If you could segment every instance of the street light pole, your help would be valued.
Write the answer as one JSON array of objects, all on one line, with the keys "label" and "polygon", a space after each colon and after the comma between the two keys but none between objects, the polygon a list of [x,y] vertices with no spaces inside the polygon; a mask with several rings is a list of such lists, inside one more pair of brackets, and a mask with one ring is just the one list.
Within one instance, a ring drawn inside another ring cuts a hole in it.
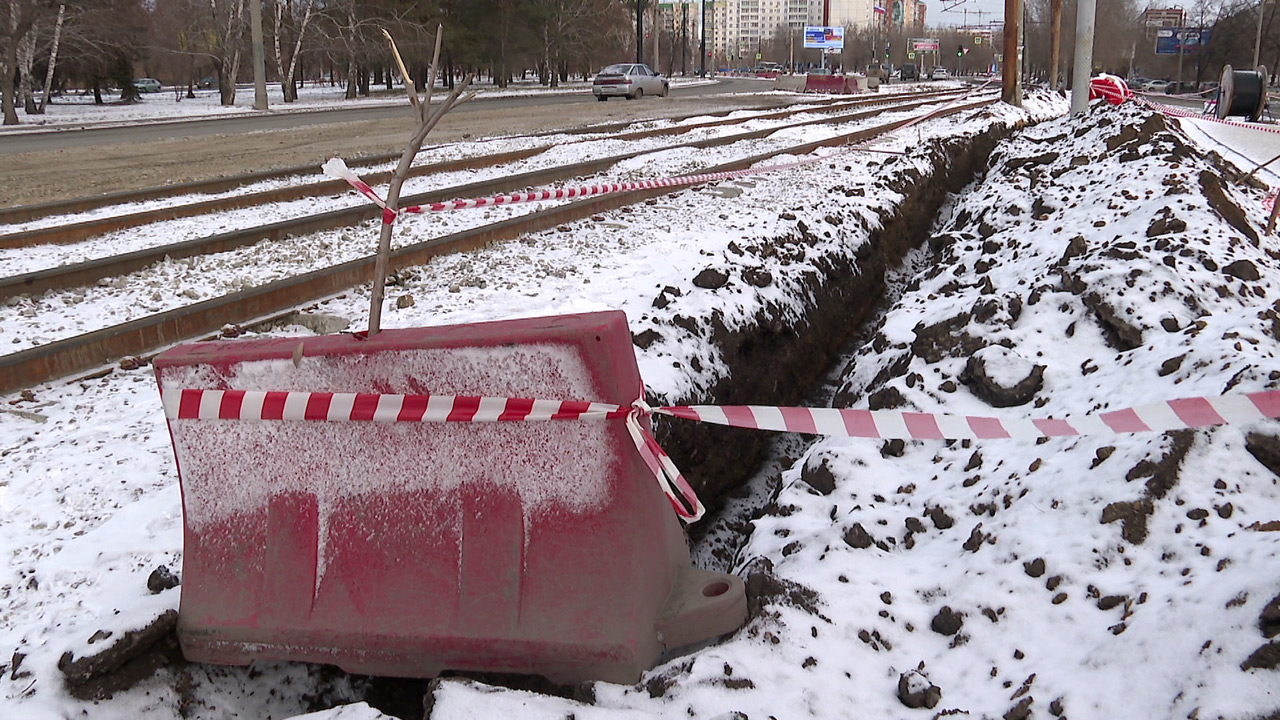
[{"label": "street light pole", "polygon": [[1253,67],[1257,69],[1260,59],[1260,46],[1263,28],[1263,16],[1266,0],[1260,0],[1258,8],[1259,15],[1256,34],[1255,45],[1253,56]]},{"label": "street light pole", "polygon": [[706,0],[701,0],[701,15],[700,32],[701,36],[700,53],[700,76],[706,78]]},{"label": "street light pole", "polygon": [[265,58],[263,32],[261,0],[250,0],[252,56],[255,91],[254,109],[259,110],[268,110],[268,101],[265,80]]},{"label": "street light pole", "polygon": [[1077,24],[1072,82],[1071,111],[1073,115],[1083,114],[1088,108],[1096,14],[1096,0],[1080,0],[1077,9]]}]

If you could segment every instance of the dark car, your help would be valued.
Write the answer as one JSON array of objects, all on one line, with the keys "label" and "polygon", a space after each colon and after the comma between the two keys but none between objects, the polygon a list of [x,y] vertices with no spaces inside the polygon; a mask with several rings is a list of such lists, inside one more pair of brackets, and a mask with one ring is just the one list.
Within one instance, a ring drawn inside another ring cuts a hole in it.
[{"label": "dark car", "polygon": [[1194,82],[1180,82],[1169,82],[1164,91],[1167,94],[1187,94],[1199,92],[1200,88],[1198,84]]},{"label": "dark car", "polygon": [[919,80],[919,70],[916,64],[912,63],[904,63],[900,69],[900,75],[902,80]]}]

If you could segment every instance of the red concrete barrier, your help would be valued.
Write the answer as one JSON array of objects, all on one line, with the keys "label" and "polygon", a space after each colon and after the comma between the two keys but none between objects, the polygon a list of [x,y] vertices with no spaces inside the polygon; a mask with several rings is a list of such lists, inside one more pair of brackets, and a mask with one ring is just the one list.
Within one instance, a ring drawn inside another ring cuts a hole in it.
[{"label": "red concrete barrier", "polygon": [[856,91],[849,88],[845,77],[841,75],[806,75],[805,92],[836,94],[848,94]]},{"label": "red concrete barrier", "polygon": [[681,526],[621,420],[459,423],[335,421],[318,408],[273,408],[268,396],[255,414],[213,399],[212,419],[183,419],[173,410],[175,393],[194,389],[397,395],[474,395],[629,403],[643,395],[629,332],[621,311],[446,327],[383,331],[369,340],[347,335],[192,343],[166,351],[155,362],[180,472],[184,513],[184,553],[178,636],[188,660],[239,665],[258,659],[331,663],[353,673],[428,678],[446,669],[538,674],[563,683],[595,680],[634,683],[662,652],[731,632],[745,620],[745,596],[740,578],[692,568]]}]

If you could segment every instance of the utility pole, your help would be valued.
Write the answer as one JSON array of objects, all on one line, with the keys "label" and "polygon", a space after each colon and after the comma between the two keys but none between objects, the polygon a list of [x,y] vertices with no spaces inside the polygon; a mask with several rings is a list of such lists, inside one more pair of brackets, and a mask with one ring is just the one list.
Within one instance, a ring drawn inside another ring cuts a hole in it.
[{"label": "utility pole", "polygon": [[643,29],[643,4],[644,0],[636,0],[636,58],[635,62],[638,64],[643,63],[643,42],[644,38]]},{"label": "utility pole", "polygon": [[688,26],[688,3],[682,3],[681,41],[681,72],[682,76],[687,76]]},{"label": "utility pole", "polygon": [[1016,106],[1021,106],[1021,96],[1019,84],[1019,67],[1018,44],[1022,4],[1022,0],[1005,0],[1005,13],[1003,46],[1004,60],[1002,76],[1002,101],[1008,104]]},{"label": "utility pole", "polygon": [[1073,115],[1086,113],[1088,106],[1096,12],[1096,0],[1079,0],[1077,15],[1076,43],[1072,84],[1071,111]]},{"label": "utility pole", "polygon": [[706,78],[706,0],[701,0],[701,15],[700,32],[701,36],[700,53],[700,76]]},{"label": "utility pole", "polygon": [[[1257,69],[1260,59],[1260,46],[1263,29],[1263,18],[1266,2],[1266,0],[1260,0],[1258,8],[1259,15],[1253,57],[1253,67]],[[1264,77],[1264,82],[1267,80]]]},{"label": "utility pole", "polygon": [[652,3],[654,19],[653,24],[654,47],[652,68],[656,72],[660,72],[660,59],[659,55],[661,31],[660,20],[660,8],[658,2]]},{"label": "utility pole", "polygon": [[250,0],[250,8],[253,72],[254,74],[255,94],[254,108],[259,111],[268,109],[265,74],[265,56],[262,23],[262,11],[261,0]]},{"label": "utility pole", "polygon": [[1062,0],[1051,0],[1050,6],[1051,18],[1050,28],[1051,38],[1051,66],[1050,89],[1055,91],[1059,89],[1059,74],[1061,43],[1061,30]]}]

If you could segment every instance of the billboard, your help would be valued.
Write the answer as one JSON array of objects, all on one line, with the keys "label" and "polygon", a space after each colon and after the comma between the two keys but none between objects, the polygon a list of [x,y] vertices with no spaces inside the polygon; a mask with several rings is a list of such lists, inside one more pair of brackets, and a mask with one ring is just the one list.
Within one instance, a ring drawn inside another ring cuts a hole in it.
[{"label": "billboard", "polygon": [[1156,44],[1155,50],[1156,54],[1178,54],[1180,50],[1186,54],[1194,54],[1200,51],[1201,46],[1208,45],[1212,30],[1200,28],[1165,28],[1157,31]]},{"label": "billboard", "polygon": [[938,39],[934,38],[912,38],[909,42],[910,50],[917,52],[938,52],[940,48],[940,43]]},{"label": "billboard", "polygon": [[844,28],[837,26],[805,26],[804,31],[804,48],[813,49],[811,48],[834,49],[839,50],[844,48]]}]

